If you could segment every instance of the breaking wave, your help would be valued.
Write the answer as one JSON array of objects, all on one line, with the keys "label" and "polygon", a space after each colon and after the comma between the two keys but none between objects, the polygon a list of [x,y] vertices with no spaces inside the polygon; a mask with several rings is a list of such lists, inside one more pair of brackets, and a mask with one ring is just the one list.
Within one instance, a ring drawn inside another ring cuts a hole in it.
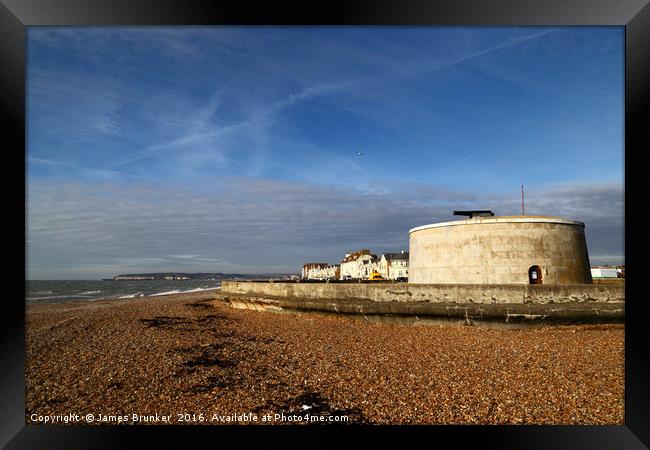
[{"label": "breaking wave", "polygon": [[187,290],[174,290],[157,293],[149,295],[150,296],[159,296],[176,294],[183,293],[188,293],[206,291],[218,289],[221,289],[220,288],[210,287],[208,288],[198,288]]},{"label": "breaking wave", "polygon": [[117,298],[122,299],[132,298],[139,297],[144,297],[144,294],[140,292],[132,294],[130,294],[117,297]]}]

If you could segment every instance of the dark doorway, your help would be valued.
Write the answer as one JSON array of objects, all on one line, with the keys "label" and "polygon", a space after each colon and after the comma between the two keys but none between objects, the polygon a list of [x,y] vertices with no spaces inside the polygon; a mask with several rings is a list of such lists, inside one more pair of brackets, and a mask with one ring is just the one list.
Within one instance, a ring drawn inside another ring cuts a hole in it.
[{"label": "dark doorway", "polygon": [[532,284],[542,284],[542,272],[540,267],[535,265],[530,267],[528,272],[529,278],[529,283]]}]

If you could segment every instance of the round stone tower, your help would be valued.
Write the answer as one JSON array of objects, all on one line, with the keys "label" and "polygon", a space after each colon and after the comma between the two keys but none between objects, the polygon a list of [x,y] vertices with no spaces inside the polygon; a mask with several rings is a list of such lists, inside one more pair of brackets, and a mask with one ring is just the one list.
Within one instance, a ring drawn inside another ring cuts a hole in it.
[{"label": "round stone tower", "polygon": [[584,223],[551,216],[475,216],[470,219],[425,225],[410,230],[409,283],[496,284],[585,284],[592,283],[588,254],[584,230]]}]

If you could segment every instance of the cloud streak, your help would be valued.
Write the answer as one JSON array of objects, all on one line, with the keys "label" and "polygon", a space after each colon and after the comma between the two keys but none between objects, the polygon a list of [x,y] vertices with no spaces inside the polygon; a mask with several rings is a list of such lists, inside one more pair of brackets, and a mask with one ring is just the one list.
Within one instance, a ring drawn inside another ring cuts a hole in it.
[{"label": "cloud streak", "polygon": [[[387,79],[445,69],[540,37],[552,33],[556,29],[550,29],[524,36],[507,39],[503,42],[480,51],[462,55],[447,61],[420,63],[411,66],[392,63],[393,71],[347,79],[339,79],[312,85],[304,86],[298,90],[268,104],[258,104],[251,107],[252,112],[248,117],[236,123],[228,125],[217,125],[210,119],[219,109],[223,101],[224,94],[229,87],[227,84],[220,86],[204,104],[196,106],[191,113],[184,112],[183,118],[179,118],[179,122],[184,123],[187,131],[178,136],[147,146],[112,164],[109,169],[119,168],[152,157],[160,158],[172,151],[177,154],[182,151],[184,160],[193,162],[188,169],[201,165],[224,167],[228,161],[228,144],[239,137],[255,142],[260,140],[273,124],[275,117],[290,108],[318,97],[336,96],[382,80],[384,84]],[[371,110],[360,113],[368,118],[376,115]],[[248,152],[257,153],[261,151],[250,145]],[[258,161],[258,165],[267,161],[263,159]],[[351,106],[358,114],[360,109]],[[140,36],[136,30],[134,36]],[[162,32],[163,37],[168,35]]]},{"label": "cloud streak", "polygon": [[356,82],[348,81],[327,83],[306,87],[268,105],[257,108],[253,114],[240,122],[235,124],[224,126],[218,126],[210,123],[209,118],[219,108],[219,99],[223,91],[219,89],[207,104],[198,109],[193,118],[189,122],[189,132],[177,138],[149,146],[127,159],[121,161],[113,167],[122,166],[140,160],[149,156],[174,149],[192,152],[197,152],[196,148],[202,149],[208,147],[212,149],[210,155],[222,161],[226,158],[219,146],[238,136],[245,135],[249,138],[253,136],[257,136],[270,126],[275,116],[290,107],[318,96],[325,95],[351,87]]}]

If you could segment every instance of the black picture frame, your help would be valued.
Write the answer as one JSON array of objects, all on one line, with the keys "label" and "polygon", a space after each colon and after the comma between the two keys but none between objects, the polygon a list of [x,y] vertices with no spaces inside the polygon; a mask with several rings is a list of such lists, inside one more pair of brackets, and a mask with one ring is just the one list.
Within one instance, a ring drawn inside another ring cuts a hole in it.
[{"label": "black picture frame", "polygon": [[2,317],[0,400],[3,414],[0,429],[0,444],[10,448],[119,448],[132,446],[135,439],[152,439],[169,444],[195,438],[208,439],[208,443],[224,445],[223,437],[226,432],[240,444],[251,438],[276,440],[284,446],[294,444],[311,447],[361,431],[371,440],[382,441],[397,434],[398,442],[405,443],[416,433],[432,445],[451,438],[454,446],[471,442],[486,448],[607,448],[626,449],[645,448],[650,445],[649,395],[650,363],[644,298],[641,294],[640,282],[643,205],[632,203],[637,192],[644,192],[641,175],[643,152],[650,148],[648,135],[650,63],[650,7],[647,0],[494,0],[489,2],[477,0],[412,1],[362,0],[315,2],[253,2],[245,0],[129,0],[58,0],[0,0],[0,82],[2,86],[0,101],[5,142],[13,142],[3,151],[8,176],[3,177],[6,211],[12,220],[5,223],[8,233],[19,235],[25,232],[25,221],[15,218],[21,210],[25,219],[25,181],[14,167],[25,166],[25,39],[27,26],[54,25],[80,26],[91,25],[258,25],[329,24],[358,25],[600,25],[624,26],[626,39],[625,142],[625,201],[633,206],[625,209],[626,256],[625,389],[625,426],[450,426],[422,427],[267,427],[252,434],[248,427],[214,427],[136,426],[114,427],[25,425],[24,334],[24,303],[18,300],[20,275],[25,275],[25,248],[15,241],[17,258],[6,258],[10,268],[8,278],[13,289],[4,299]]}]

